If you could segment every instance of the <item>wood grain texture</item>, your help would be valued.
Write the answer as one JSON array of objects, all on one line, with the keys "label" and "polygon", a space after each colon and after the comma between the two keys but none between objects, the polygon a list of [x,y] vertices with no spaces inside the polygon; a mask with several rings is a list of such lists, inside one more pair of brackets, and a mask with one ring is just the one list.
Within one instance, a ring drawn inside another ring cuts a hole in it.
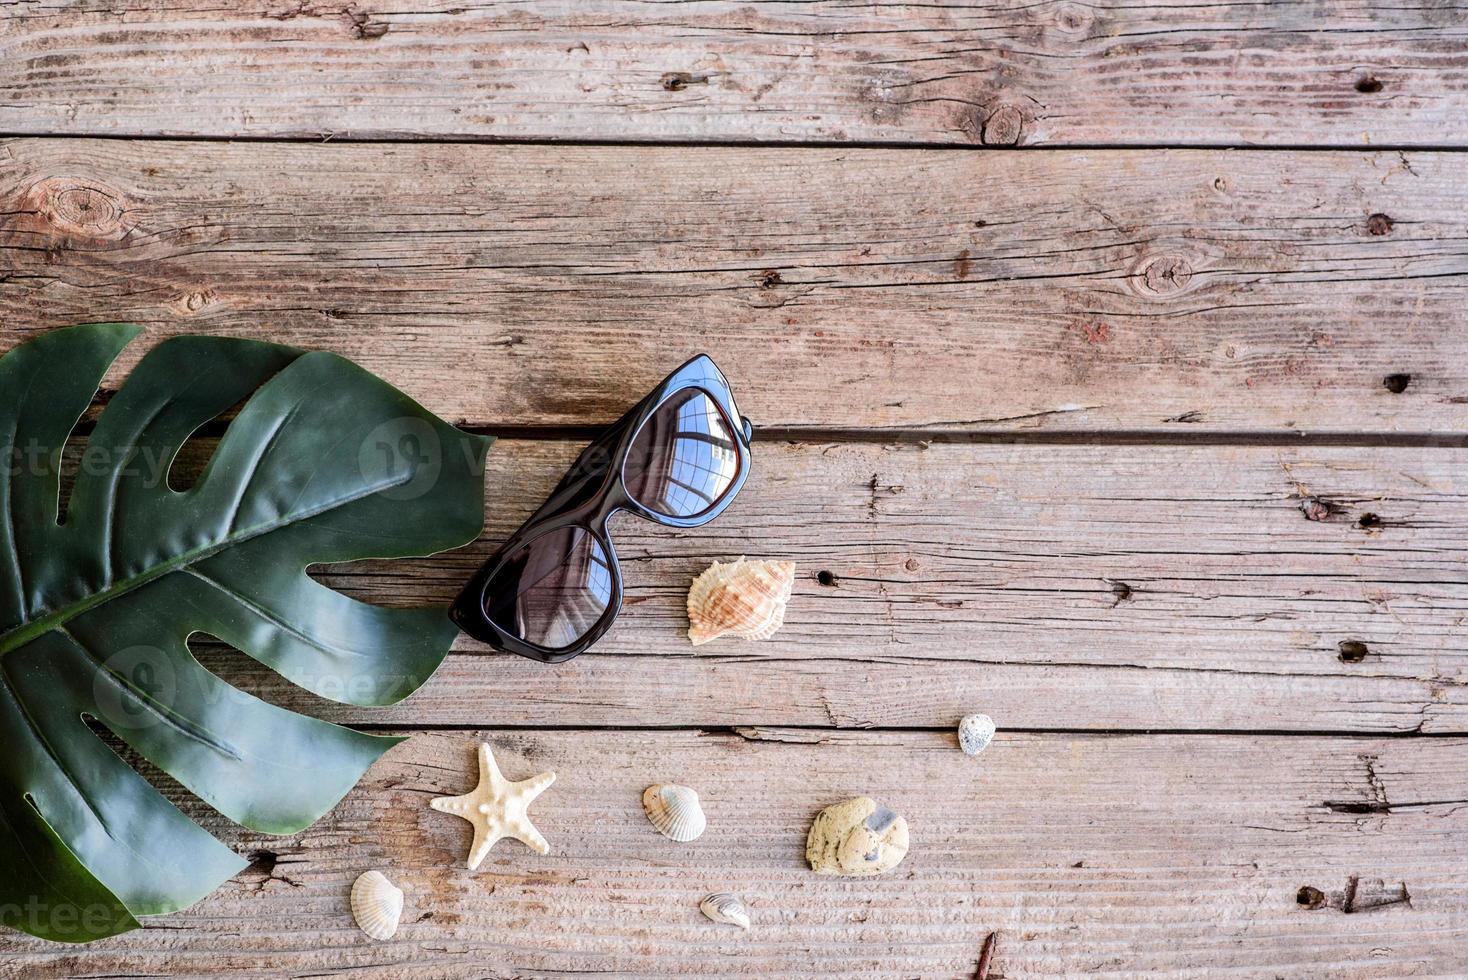
[{"label": "wood grain texture", "polygon": [[763,426],[960,431],[1460,433],[1468,426],[1468,318],[1463,301],[1468,190],[1457,155],[1093,151],[984,155],[949,151],[329,145],[17,140],[0,144],[0,342],[10,344],[57,325],[101,318],[147,322],[154,338],[184,332],[240,334],[336,351],[386,377],[447,418],[472,425],[583,425],[610,420],[693,351],[712,351],[733,381],[743,410]]},{"label": "wood grain texture", "polygon": [[[206,662],[246,688],[282,704],[354,723],[565,726],[768,725],[946,728],[971,710],[986,710],[1008,728],[1460,732],[1468,728],[1468,510],[1454,450],[1421,449],[1021,446],[756,443],[753,473],[739,499],[716,523],[680,533],[623,515],[611,531],[628,588],[622,617],[594,651],[558,668],[499,654],[462,636],[446,666],[414,697],[386,711],[332,707],[239,658],[209,653]],[[501,440],[488,457],[486,533],[475,546],[428,560],[343,566],[318,573],[323,581],[370,601],[392,604],[448,603],[472,572],[546,495],[580,448],[575,443]],[[784,628],[769,641],[722,640],[694,649],[686,639],[687,584],[710,562],[743,554],[795,560],[799,577]],[[1300,508],[1305,498],[1328,502],[1329,518],[1312,522]],[[1365,644],[1359,660],[1342,653],[1342,642]]]},{"label": "wood grain texture", "polygon": [[249,0],[224,6],[197,0],[166,0],[120,9],[102,0],[26,0],[0,8],[0,51],[9,70],[0,82],[0,132],[140,135],[434,137],[645,140],[890,141],[974,145],[1234,145],[1238,144],[1461,145],[1468,141],[1468,60],[1463,8],[1437,0],[1416,4],[1334,0],[1231,4],[1122,2],[873,3],[707,2],[673,4],[574,0],[531,2],[432,0],[319,4],[296,0]]},{"label": "wood grain texture", "polygon": [[[249,336],[345,353],[460,425],[522,432],[607,422],[692,351],[710,350],[765,431],[746,493],[716,525],[678,533],[621,517],[613,528],[629,589],[623,618],[595,652],[554,668],[461,642],[422,692],[389,710],[349,709],[304,692],[205,637],[199,658],[247,692],[340,722],[413,732],[319,825],[286,839],[244,833],[145,765],[164,793],[252,861],[251,868],[190,911],[80,950],[0,933],[0,976],[336,976],[388,980],[529,975],[971,977],[993,935],[989,976],[1460,976],[1468,944],[1468,789],[1468,504],[1459,474],[1468,417],[1468,194],[1458,147],[1468,147],[1468,17],[1450,4],[1323,0],[1239,4],[632,2],[399,2],[23,0],[0,7],[0,134],[290,138],[326,143],[0,139],[0,347],[78,320],[137,319],[151,328],[104,384],[104,402],[149,343],[185,332]],[[444,602],[553,485],[579,445],[529,438],[501,441],[489,459],[487,531],[472,548],[428,560],[317,569],[324,582],[377,603]],[[785,628],[769,643],[687,646],[684,591],[706,562],[742,554],[794,558],[801,574]],[[425,805],[472,783],[472,744],[484,736],[512,779],[553,768],[560,778],[531,811],[554,850],[546,859],[503,843],[477,874],[462,870],[469,826]],[[803,836],[819,808],[863,792],[906,814],[916,846],[898,871],[878,880],[826,880],[804,869]],[[672,779],[698,787],[714,828],[691,846],[664,841],[641,816],[641,789]],[[348,889],[364,869],[382,868],[409,892],[403,932],[377,945],[350,924]],[[749,935],[704,921],[696,901],[715,889],[741,892],[755,913]],[[973,709],[996,716],[1001,735],[979,761],[958,752],[951,727]],[[1094,148],[1280,146],[1276,152]],[[972,153],[974,147],[1057,147],[1053,153]],[[490,145],[521,139],[648,146]]]},{"label": "wood grain texture", "polygon": [[[273,839],[239,831],[206,814],[205,823],[256,863],[196,908],[84,949],[62,950],[13,934],[0,935],[6,967],[26,977],[201,975],[429,978],[595,973],[613,975],[971,977],[986,935],[1001,932],[992,974],[1011,977],[1171,975],[1390,977],[1458,974],[1468,933],[1468,905],[1461,884],[1468,867],[1461,739],[1326,739],[1309,737],[1001,735],[979,760],[961,754],[951,733],[830,733],[749,728],[738,732],[423,732],[392,751],[328,818],[301,835]],[[511,841],[496,846],[477,874],[462,869],[470,827],[427,806],[428,798],[472,783],[473,743],[492,739],[499,762],[512,779],[551,768],[559,778],[530,810],[553,850],[543,859]],[[914,843],[904,864],[880,879],[834,879],[813,875],[803,863],[805,833],[818,809],[856,794],[871,795],[906,815]],[[403,927],[393,942],[373,943],[354,929],[348,910],[349,883],[369,867],[383,870],[408,892]],[[698,788],[711,829],[693,844],[677,845],[657,835],[641,813],[640,792],[649,783],[675,780]],[[738,891],[753,910],[750,933],[705,921],[696,907],[704,893]],[[1319,908],[1299,903],[1306,887],[1320,891]]]}]

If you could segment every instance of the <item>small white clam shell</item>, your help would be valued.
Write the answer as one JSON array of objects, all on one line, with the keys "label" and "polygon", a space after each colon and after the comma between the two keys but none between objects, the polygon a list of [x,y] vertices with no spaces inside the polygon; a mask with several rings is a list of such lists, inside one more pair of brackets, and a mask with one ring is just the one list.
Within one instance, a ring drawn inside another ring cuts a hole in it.
[{"label": "small white clam shell", "polygon": [[397,931],[402,912],[404,899],[403,892],[389,881],[381,872],[374,870],[363,873],[355,880],[351,893],[351,908],[357,924],[366,935],[376,940],[386,940],[392,938]]},{"label": "small white clam shell", "polygon": [[995,722],[986,714],[972,714],[963,718],[958,727],[958,737],[960,746],[967,755],[975,756],[983,752],[989,745],[996,731]]},{"label": "small white clam shell", "polygon": [[654,784],[646,789],[643,796],[643,804],[649,820],[656,829],[666,837],[679,842],[690,842],[698,838],[706,829],[706,820],[696,792],[690,788],[673,784]]},{"label": "small white clam shell", "polygon": [[700,909],[706,917],[715,922],[736,925],[747,931],[751,924],[747,909],[739,897],[730,893],[715,893],[707,896],[700,902]]}]

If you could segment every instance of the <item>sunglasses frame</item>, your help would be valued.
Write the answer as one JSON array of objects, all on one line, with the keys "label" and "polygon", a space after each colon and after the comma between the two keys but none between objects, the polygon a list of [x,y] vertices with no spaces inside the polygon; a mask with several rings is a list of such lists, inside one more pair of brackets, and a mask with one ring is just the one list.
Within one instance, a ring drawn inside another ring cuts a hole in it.
[{"label": "sunglasses frame", "polygon": [[[607,526],[612,515],[624,510],[662,525],[677,528],[695,528],[711,522],[727,509],[747,479],[751,462],[752,422],[739,414],[728,382],[708,354],[699,354],[683,364],[584,450],[546,500],[483,564],[450,607],[450,617],[465,633],[502,651],[546,663],[562,663],[586,651],[608,631],[620,611],[623,594],[622,572]],[[606,556],[612,589],[610,601],[598,621],[571,645],[548,649],[509,633],[491,619],[485,609],[489,586],[509,557],[538,536],[567,527],[577,527],[590,534]],[[737,470],[727,490],[707,509],[688,518],[659,514],[636,501],[626,490],[624,470],[628,455],[644,424],[673,396],[691,389],[702,391],[715,404],[735,442]]]}]

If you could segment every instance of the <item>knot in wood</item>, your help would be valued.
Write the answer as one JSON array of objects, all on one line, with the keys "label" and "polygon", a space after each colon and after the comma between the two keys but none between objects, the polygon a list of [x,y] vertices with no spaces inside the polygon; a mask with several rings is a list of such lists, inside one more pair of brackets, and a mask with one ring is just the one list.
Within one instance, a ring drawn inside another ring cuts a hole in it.
[{"label": "knot in wood", "polygon": [[1390,234],[1394,226],[1393,219],[1383,213],[1374,213],[1367,218],[1366,229],[1369,234],[1375,236],[1384,236]]},{"label": "knot in wood", "polygon": [[1023,134],[1024,116],[1019,108],[1011,104],[1004,103],[997,106],[984,121],[981,131],[981,141],[984,145],[995,146],[1013,146],[1019,144]]},{"label": "knot in wood", "polygon": [[172,309],[178,314],[184,316],[198,314],[214,304],[216,297],[213,289],[203,288],[180,295],[171,305]]},{"label": "knot in wood", "polygon": [[1169,255],[1162,255],[1145,260],[1139,272],[1132,277],[1136,286],[1142,293],[1152,295],[1167,295],[1179,292],[1187,287],[1193,275],[1193,270],[1189,262],[1181,256]]},{"label": "knot in wood", "polygon": [[1055,23],[1059,30],[1065,33],[1079,37],[1088,34],[1094,21],[1094,17],[1090,10],[1078,4],[1066,2],[1059,5],[1055,15]]},{"label": "knot in wood", "polygon": [[66,177],[45,178],[32,187],[34,209],[58,230],[94,238],[111,238],[120,236],[124,232],[123,219],[126,210],[121,193],[99,182]]}]

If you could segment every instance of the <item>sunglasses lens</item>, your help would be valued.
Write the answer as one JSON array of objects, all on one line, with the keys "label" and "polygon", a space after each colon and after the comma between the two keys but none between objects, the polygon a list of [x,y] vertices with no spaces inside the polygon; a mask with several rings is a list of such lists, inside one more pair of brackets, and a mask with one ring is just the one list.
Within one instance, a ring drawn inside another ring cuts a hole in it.
[{"label": "sunglasses lens", "polygon": [[700,389],[687,389],[672,396],[642,425],[628,453],[623,472],[627,493],[638,503],[652,512],[680,518],[692,517],[711,509],[727,492],[737,476],[739,463],[736,440],[713,400]]},{"label": "sunglasses lens", "polygon": [[570,646],[591,630],[602,617],[612,600],[612,579],[607,556],[593,534],[575,526],[556,529],[537,536],[510,555],[490,581],[485,594],[485,615],[502,630],[523,640],[550,650]]}]

